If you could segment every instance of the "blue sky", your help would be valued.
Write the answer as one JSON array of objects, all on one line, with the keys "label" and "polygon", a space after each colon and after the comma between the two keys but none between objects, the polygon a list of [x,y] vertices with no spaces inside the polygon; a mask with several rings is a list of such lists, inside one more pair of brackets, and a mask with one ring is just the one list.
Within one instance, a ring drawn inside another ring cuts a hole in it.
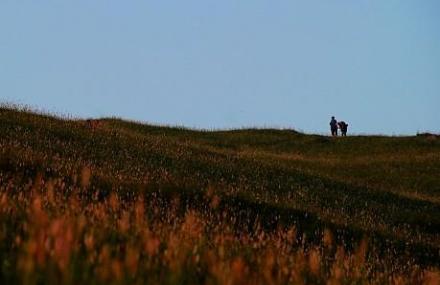
[{"label": "blue sky", "polygon": [[327,133],[331,114],[350,123],[349,132],[372,134],[413,134],[419,131],[440,132],[440,1],[370,0],[324,1],[196,0],[129,0],[125,1],[107,0],[0,0],[0,101],[24,104],[49,111],[83,117],[115,116],[148,122],[200,128],[289,127],[312,133]]}]

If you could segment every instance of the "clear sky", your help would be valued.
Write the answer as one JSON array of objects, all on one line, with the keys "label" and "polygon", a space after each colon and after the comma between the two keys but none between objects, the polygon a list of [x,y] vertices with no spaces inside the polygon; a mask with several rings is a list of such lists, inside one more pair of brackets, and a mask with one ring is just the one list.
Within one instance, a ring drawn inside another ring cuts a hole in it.
[{"label": "clear sky", "polygon": [[115,116],[148,122],[201,128],[290,127],[310,133],[327,133],[330,116],[349,122],[349,132],[373,134],[413,134],[419,131],[440,132],[440,0],[416,0],[303,1],[283,0],[154,0],[0,0],[0,101],[25,104],[49,111],[84,117]]}]

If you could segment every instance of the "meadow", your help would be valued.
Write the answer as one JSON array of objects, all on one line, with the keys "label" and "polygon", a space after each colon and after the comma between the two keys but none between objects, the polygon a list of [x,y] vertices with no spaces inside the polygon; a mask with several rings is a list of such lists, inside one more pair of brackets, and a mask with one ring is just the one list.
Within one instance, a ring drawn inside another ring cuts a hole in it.
[{"label": "meadow", "polygon": [[0,284],[440,284],[440,136],[352,136],[341,138],[303,134],[293,130],[249,129],[222,131],[201,131],[182,128],[154,126],[115,118],[102,118],[93,128],[84,120],[63,118],[8,106],[1,106],[0,115]]}]

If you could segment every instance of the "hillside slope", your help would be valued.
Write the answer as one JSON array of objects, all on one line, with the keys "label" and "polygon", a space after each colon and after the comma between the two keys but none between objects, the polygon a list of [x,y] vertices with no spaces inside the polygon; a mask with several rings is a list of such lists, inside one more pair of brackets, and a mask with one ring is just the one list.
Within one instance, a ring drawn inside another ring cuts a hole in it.
[{"label": "hillside slope", "polygon": [[281,226],[294,226],[312,243],[323,229],[332,229],[340,243],[355,242],[367,235],[376,245],[390,247],[400,255],[404,252],[421,264],[425,263],[439,266],[440,259],[440,137],[402,137],[358,136],[339,138],[303,134],[290,130],[266,130],[248,129],[228,131],[199,131],[177,128],[151,126],[112,118],[102,119],[96,128],[90,128],[85,121],[61,119],[45,115],[2,108],[0,112],[0,184],[3,191],[11,186],[16,191],[27,191],[38,176],[45,181],[57,179],[73,192],[85,168],[90,174],[89,191],[104,199],[113,192],[128,196],[133,193],[158,191],[167,195],[177,195],[188,204],[184,207],[205,208],[204,199],[213,190],[221,199],[220,207],[237,212],[244,211],[242,225],[253,225],[256,219],[268,230]]}]

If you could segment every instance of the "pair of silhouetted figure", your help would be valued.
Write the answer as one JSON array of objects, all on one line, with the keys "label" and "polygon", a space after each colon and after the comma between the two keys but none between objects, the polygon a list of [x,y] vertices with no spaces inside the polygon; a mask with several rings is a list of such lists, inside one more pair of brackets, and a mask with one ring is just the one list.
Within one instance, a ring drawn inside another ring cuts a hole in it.
[{"label": "pair of silhouetted figure", "polygon": [[346,136],[348,127],[348,124],[343,121],[338,122],[333,115],[330,122],[330,127],[332,136],[337,136],[338,134],[338,127],[341,131],[341,136]]}]

